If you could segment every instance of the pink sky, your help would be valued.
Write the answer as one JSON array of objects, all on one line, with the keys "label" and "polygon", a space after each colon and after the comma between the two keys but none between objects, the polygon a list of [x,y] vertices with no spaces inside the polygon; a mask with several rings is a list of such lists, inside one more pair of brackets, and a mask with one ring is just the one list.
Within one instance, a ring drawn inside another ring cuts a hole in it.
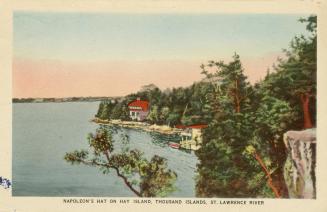
[{"label": "pink sky", "polygon": [[[147,61],[118,61],[96,62],[73,62],[54,60],[35,60],[18,58],[14,58],[13,63],[13,96],[17,98],[38,97],[61,97],[84,96],[122,96],[139,90],[142,85],[153,83],[162,89],[174,87],[191,85],[194,81],[198,81],[203,78],[199,67],[204,61],[169,60]],[[250,82],[254,82],[265,76],[268,67],[269,67],[275,62],[278,55],[277,53],[272,53],[259,58],[241,58],[246,74]]]}]

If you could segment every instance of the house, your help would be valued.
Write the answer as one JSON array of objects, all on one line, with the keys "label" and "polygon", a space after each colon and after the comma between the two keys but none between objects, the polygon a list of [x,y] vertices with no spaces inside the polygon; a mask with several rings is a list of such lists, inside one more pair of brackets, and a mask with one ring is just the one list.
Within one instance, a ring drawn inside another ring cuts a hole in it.
[{"label": "house", "polygon": [[130,118],[133,120],[142,121],[146,118],[149,112],[149,102],[147,101],[143,101],[139,99],[141,98],[137,98],[137,99],[133,101],[128,104]]},{"label": "house", "polygon": [[181,143],[180,141],[181,148],[194,150],[198,150],[201,146],[202,142],[202,130],[208,126],[204,124],[196,124],[198,125],[193,125],[187,126],[179,125],[175,127],[183,130],[180,135],[181,135]]}]

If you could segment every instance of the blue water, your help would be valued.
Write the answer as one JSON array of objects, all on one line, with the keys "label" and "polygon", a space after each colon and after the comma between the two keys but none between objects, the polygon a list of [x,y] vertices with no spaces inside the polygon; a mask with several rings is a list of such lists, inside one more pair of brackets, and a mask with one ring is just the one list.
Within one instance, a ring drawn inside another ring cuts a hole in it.
[{"label": "blue water", "polygon": [[[12,192],[13,196],[100,196],[131,197],[135,196],[113,172],[105,175],[96,168],[82,165],[72,165],[68,163],[63,159],[66,152],[83,149],[88,149],[88,144],[86,138],[88,133],[94,132],[98,125],[88,121],[93,117],[97,110],[98,106],[97,102],[77,102],[72,103],[21,103],[13,105],[13,159],[12,163],[13,179],[13,183]],[[129,135],[130,141],[128,145],[131,149],[136,148],[144,152],[146,157],[149,158],[156,154],[167,159],[169,168],[176,172],[178,176],[176,184],[177,190],[169,195],[171,197],[195,197],[195,172],[197,159],[193,152],[190,153],[168,148],[167,141],[176,139],[131,129],[122,129],[122,133]],[[122,145],[119,139],[119,136],[115,136],[115,148],[119,149]]]}]

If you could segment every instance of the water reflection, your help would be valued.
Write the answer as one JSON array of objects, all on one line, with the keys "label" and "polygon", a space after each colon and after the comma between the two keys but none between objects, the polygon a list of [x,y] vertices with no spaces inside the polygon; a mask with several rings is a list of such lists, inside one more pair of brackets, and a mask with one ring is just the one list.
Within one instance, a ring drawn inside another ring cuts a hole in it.
[{"label": "water reflection", "polygon": [[[147,132],[143,130],[139,129],[134,129],[126,128],[116,125],[109,125],[111,126],[105,125],[99,125],[106,128],[115,134],[120,134],[125,132],[127,133],[131,131],[136,132],[144,133],[149,135],[151,138],[152,143],[160,147],[167,147],[170,142],[179,143],[180,143],[181,139],[181,136],[177,134],[164,134],[157,132]],[[180,150],[182,151],[190,153],[192,151],[186,150]]]},{"label": "water reflection", "polygon": [[171,142],[179,143],[181,140],[180,136],[176,134],[170,135],[163,134],[156,132],[148,132],[152,139],[151,139],[153,143],[159,146],[164,147],[166,146]]}]

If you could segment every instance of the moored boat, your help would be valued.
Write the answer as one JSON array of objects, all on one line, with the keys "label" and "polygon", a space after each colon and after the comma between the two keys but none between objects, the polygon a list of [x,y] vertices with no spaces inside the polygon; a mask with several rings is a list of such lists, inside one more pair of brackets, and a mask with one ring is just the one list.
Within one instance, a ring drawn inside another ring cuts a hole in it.
[{"label": "moored boat", "polygon": [[170,142],[169,145],[169,147],[173,148],[178,149],[180,148],[180,144],[178,143]]}]

